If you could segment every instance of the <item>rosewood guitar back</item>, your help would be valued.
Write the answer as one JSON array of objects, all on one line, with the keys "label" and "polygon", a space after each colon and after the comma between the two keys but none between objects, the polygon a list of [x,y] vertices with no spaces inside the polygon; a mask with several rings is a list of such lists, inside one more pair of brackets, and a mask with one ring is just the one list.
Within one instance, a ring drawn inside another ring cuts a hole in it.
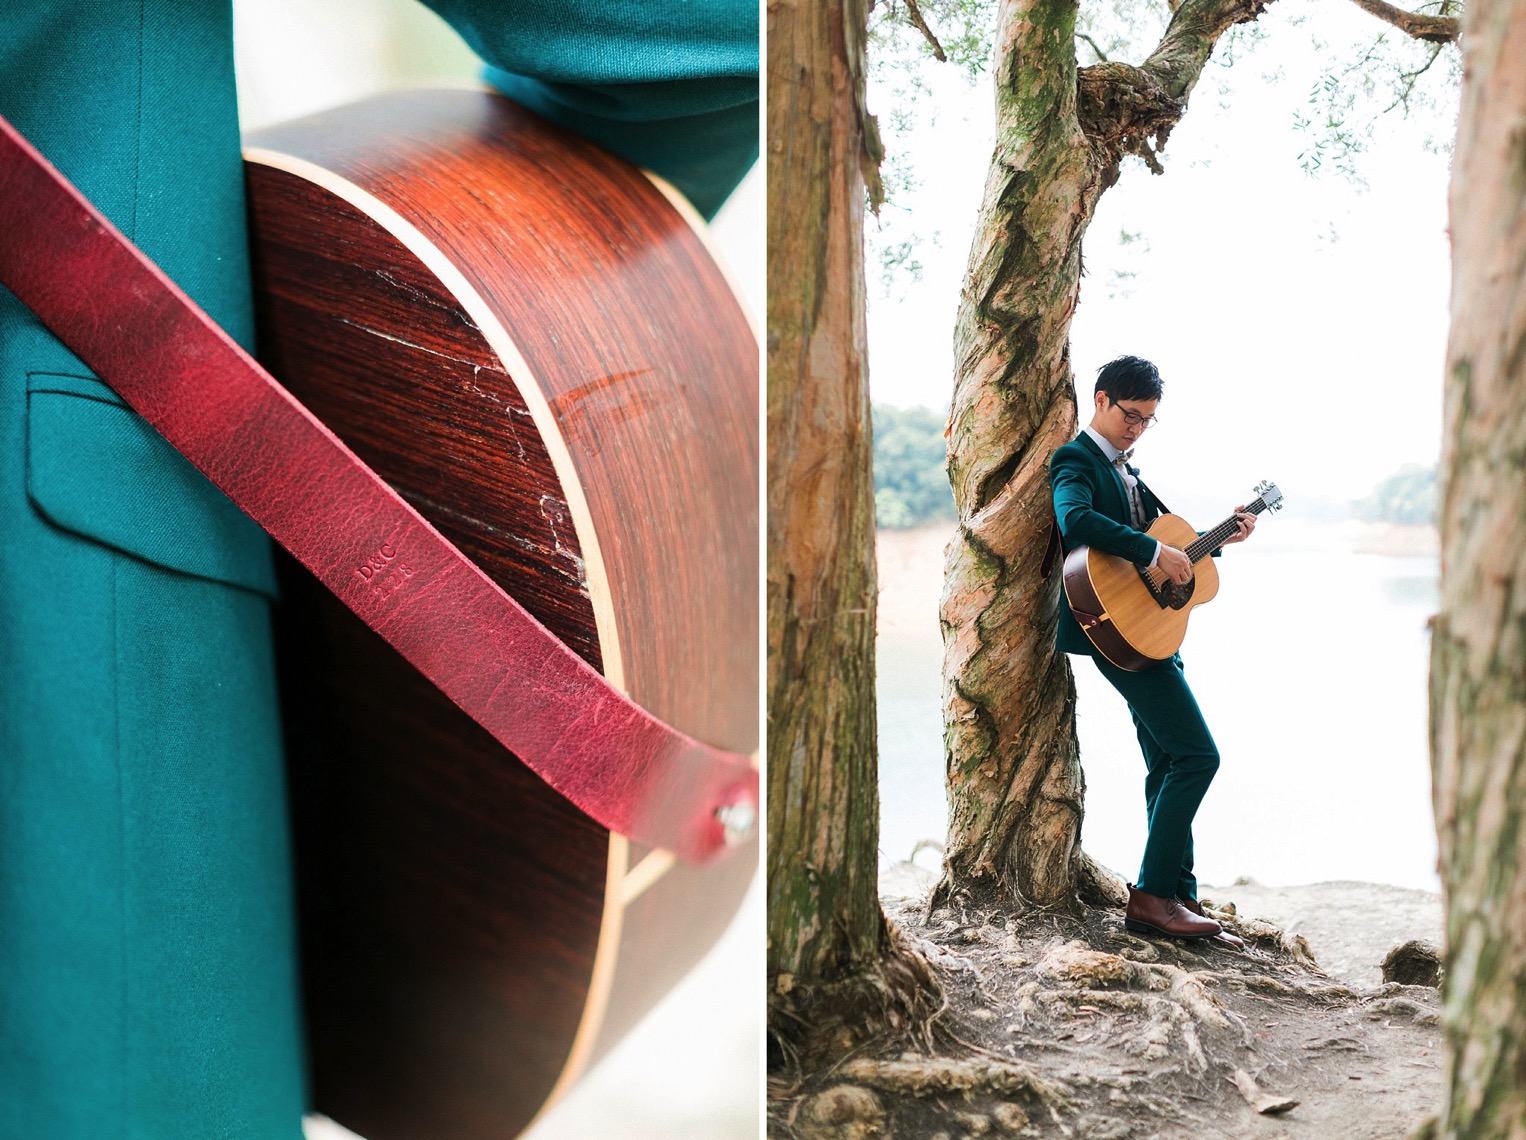
[{"label": "rosewood guitar back", "polygon": [[[255,135],[247,155],[263,364],[414,506],[548,627],[654,714],[703,741],[744,754],[757,750],[758,381],[756,345],[745,316],[688,217],[645,175],[494,95],[455,90],[389,96]],[[755,870],[752,846],[701,869],[639,847],[589,821],[473,723],[293,563],[285,566],[279,637],[295,811],[305,995],[316,1108],[370,1139],[512,1137],[651,1006],[725,928]]]}]

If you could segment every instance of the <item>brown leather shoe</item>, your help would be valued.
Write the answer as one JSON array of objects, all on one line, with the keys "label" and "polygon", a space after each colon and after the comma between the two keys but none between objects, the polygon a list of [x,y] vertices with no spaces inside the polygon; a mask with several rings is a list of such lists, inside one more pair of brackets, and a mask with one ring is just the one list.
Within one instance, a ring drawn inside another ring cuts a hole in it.
[{"label": "brown leather shoe", "polygon": [[[1246,944],[1240,937],[1221,928],[1215,940],[1220,941],[1237,950],[1246,950]],[[1180,905],[1194,914],[1207,917],[1199,900],[1177,898]]]},{"label": "brown leather shoe", "polygon": [[1145,893],[1130,885],[1125,918],[1125,929],[1138,933],[1155,934],[1181,938],[1210,938],[1220,933],[1220,923],[1189,911],[1178,899],[1160,897]]}]

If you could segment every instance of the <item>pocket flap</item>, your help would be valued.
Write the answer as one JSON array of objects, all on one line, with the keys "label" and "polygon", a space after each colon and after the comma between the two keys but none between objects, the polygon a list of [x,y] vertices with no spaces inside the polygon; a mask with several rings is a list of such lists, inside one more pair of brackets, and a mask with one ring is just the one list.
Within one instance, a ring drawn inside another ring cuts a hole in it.
[{"label": "pocket flap", "polygon": [[44,518],[62,529],[171,570],[274,595],[276,587],[269,541],[262,530],[109,388],[96,379],[52,373],[28,374],[27,469],[29,499]]}]

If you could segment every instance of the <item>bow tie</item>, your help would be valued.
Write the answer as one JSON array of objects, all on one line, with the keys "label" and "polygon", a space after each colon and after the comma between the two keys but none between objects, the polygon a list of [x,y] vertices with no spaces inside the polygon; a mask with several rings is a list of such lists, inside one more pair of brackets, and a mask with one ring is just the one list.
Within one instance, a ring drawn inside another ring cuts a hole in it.
[{"label": "bow tie", "polygon": [[1134,453],[1134,449],[1129,449],[1128,451],[1122,452],[1113,460],[1113,465],[1120,467],[1125,466]]}]

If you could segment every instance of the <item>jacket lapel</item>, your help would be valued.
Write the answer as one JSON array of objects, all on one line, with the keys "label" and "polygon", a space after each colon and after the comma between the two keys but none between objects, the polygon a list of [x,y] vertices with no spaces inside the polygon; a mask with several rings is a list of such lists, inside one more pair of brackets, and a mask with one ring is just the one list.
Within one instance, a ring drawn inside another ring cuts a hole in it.
[{"label": "jacket lapel", "polygon": [[1088,433],[1082,431],[1078,438],[1104,474],[1103,478],[1113,487],[1115,501],[1112,511],[1103,511],[1115,521],[1127,526],[1132,524],[1126,489],[1118,469],[1108,461],[1101,449]]}]

